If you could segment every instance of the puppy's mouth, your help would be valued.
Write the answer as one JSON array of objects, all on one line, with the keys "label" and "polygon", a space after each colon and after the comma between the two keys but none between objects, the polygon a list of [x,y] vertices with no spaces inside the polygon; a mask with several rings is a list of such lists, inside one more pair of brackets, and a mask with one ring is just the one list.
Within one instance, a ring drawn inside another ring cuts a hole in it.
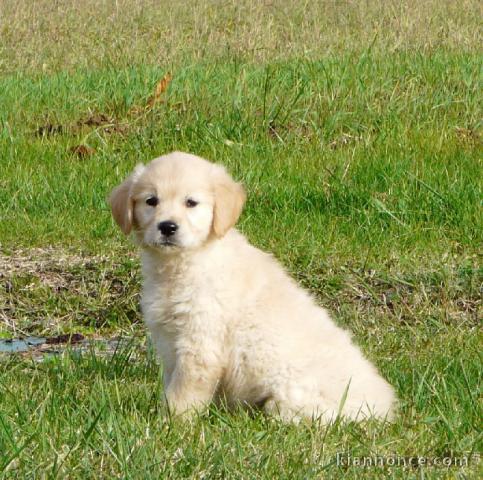
[{"label": "puppy's mouth", "polygon": [[173,240],[170,240],[166,238],[163,238],[156,242],[158,246],[163,247],[169,247],[167,248],[175,247],[179,247],[179,244],[174,242]]},{"label": "puppy's mouth", "polygon": [[163,247],[175,247],[179,246],[178,244],[170,240],[164,239],[158,242],[158,244]]}]

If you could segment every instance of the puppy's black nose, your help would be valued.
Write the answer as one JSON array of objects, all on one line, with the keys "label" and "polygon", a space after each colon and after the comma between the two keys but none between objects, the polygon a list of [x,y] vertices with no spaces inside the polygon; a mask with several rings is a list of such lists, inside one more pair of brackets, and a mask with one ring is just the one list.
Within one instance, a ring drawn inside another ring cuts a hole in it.
[{"label": "puppy's black nose", "polygon": [[178,228],[177,224],[171,221],[163,221],[158,224],[158,228],[163,235],[167,237],[174,235]]}]

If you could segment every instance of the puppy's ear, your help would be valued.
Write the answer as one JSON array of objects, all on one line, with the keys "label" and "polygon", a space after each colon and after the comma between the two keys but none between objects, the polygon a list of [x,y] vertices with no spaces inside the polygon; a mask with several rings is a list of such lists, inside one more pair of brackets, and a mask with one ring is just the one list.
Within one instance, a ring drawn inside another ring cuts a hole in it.
[{"label": "puppy's ear", "polygon": [[214,184],[214,188],[215,202],[214,207],[213,230],[214,234],[219,238],[225,235],[229,229],[235,225],[240,215],[246,199],[246,194],[242,185],[234,181],[222,167],[215,173]]},{"label": "puppy's ear", "polygon": [[114,219],[121,229],[121,230],[126,236],[131,232],[133,221],[134,202],[131,196],[132,187],[144,169],[144,165],[138,165],[130,176],[121,184],[115,188],[114,188],[109,197],[109,201],[112,213]]}]

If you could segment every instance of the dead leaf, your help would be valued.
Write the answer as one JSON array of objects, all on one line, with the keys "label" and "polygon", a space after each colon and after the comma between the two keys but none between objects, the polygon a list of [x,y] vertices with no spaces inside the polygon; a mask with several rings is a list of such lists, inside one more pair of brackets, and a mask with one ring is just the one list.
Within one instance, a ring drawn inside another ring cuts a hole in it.
[{"label": "dead leaf", "polygon": [[77,155],[79,158],[83,158],[94,154],[95,153],[95,149],[91,147],[84,145],[77,145],[70,148],[69,151],[73,154]]},{"label": "dead leaf", "polygon": [[78,122],[78,125],[93,126],[101,126],[106,124],[111,123],[109,118],[104,114],[100,113],[101,114],[94,114],[90,116],[84,120]]},{"label": "dead leaf", "polygon": [[164,76],[157,84],[153,95],[149,98],[147,102],[147,106],[150,107],[156,103],[162,101],[161,96],[167,89],[172,80],[172,76],[168,71]]}]

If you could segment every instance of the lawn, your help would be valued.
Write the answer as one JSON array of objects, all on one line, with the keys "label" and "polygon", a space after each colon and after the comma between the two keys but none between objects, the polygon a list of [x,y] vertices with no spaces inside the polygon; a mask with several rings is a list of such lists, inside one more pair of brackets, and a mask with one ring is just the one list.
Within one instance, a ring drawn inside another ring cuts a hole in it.
[{"label": "lawn", "polygon": [[[0,361],[0,478],[260,478],[477,478],[481,475],[482,269],[482,106],[481,3],[476,0],[386,1],[187,1],[123,0],[98,2],[3,0],[0,6],[0,338],[78,333],[92,339],[123,337],[114,354],[93,346],[88,352],[67,351],[57,355],[1,355]],[[140,270],[135,247],[115,228],[105,198],[136,164],[173,150],[188,151],[224,164],[247,187],[248,201],[238,227],[254,245],[271,252],[343,325],[397,391],[401,408],[395,424],[373,422],[289,426],[262,415],[212,409],[189,424],[170,419],[163,405],[162,374],[146,341],[139,311]],[[452,459],[453,465],[390,465],[362,468],[356,459],[366,457]],[[351,459],[338,466],[337,456]]]}]

